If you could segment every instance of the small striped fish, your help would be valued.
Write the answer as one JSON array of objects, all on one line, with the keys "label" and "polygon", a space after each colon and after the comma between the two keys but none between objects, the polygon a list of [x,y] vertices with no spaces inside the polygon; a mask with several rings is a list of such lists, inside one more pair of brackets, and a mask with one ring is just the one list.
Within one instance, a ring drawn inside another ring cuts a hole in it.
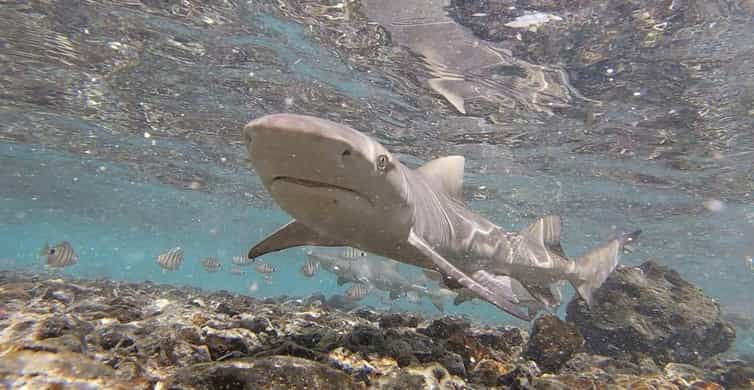
[{"label": "small striped fish", "polygon": [[357,301],[362,299],[368,295],[370,290],[368,286],[363,284],[354,284],[346,291],[346,295],[348,299],[353,301]]},{"label": "small striped fish", "polygon": [[318,264],[310,259],[309,259],[302,265],[301,269],[301,273],[305,276],[307,277],[311,277],[316,273],[318,266]]},{"label": "small striped fish", "polygon": [[180,247],[176,247],[157,256],[156,262],[165,270],[176,270],[181,264],[183,260],[183,251]]},{"label": "small striped fish", "polygon": [[47,266],[54,268],[61,268],[75,264],[79,259],[71,245],[67,240],[50,247],[47,243],[42,250],[42,254],[45,258]]},{"label": "small striped fish", "polygon": [[218,259],[214,257],[208,257],[202,260],[201,259],[201,264],[206,271],[209,272],[215,272],[219,271],[222,267],[222,265]]},{"label": "small striped fish", "polygon": [[254,263],[254,259],[250,259],[245,256],[233,256],[231,260],[232,264],[239,266],[245,266]]},{"label": "small striped fish", "polygon": [[239,276],[247,275],[246,274],[247,272],[243,269],[242,268],[237,266],[233,266],[233,268],[232,266],[228,272],[232,275]]},{"label": "small striped fish", "polygon": [[259,273],[264,274],[268,274],[272,273],[276,271],[275,267],[267,263],[259,263],[255,266],[255,270]]},{"label": "small striped fish", "polygon": [[367,256],[367,252],[351,247],[345,247],[341,252],[341,257],[349,259],[356,259],[358,258]]}]

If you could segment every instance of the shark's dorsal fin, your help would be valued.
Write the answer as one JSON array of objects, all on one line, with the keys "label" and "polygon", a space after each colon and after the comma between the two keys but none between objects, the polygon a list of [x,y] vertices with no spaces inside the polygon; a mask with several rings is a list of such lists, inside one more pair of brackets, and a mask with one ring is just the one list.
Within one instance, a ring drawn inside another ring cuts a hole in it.
[{"label": "shark's dorsal fin", "polygon": [[427,177],[439,184],[446,192],[456,199],[463,199],[462,191],[463,183],[465,160],[463,156],[454,155],[438,158],[430,161],[416,169]]},{"label": "shark's dorsal fin", "polygon": [[323,246],[344,246],[346,243],[324,237],[297,221],[294,219],[268,236],[248,251],[248,258],[253,259],[265,254],[293,247],[306,245]]},{"label": "shark's dorsal fin", "polygon": [[528,241],[542,245],[547,249],[556,253],[562,257],[566,257],[564,252],[560,243],[561,227],[561,221],[559,216],[546,216],[537,220],[520,232]]}]

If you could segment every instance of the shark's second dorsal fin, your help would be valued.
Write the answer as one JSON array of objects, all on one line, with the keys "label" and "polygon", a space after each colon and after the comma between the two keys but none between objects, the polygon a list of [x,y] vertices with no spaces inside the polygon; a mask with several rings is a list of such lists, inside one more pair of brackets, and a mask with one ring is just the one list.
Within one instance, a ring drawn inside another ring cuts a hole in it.
[{"label": "shark's second dorsal fin", "polygon": [[463,198],[462,190],[463,186],[464,169],[465,163],[465,157],[456,155],[443,157],[432,160],[417,168],[423,175],[439,184],[444,190],[454,198],[459,200]]},{"label": "shark's second dorsal fin", "polygon": [[556,253],[562,257],[566,257],[564,252],[560,243],[561,229],[561,221],[559,216],[546,216],[537,220],[521,231],[521,235],[527,238],[530,242],[534,242],[542,245],[547,249]]}]

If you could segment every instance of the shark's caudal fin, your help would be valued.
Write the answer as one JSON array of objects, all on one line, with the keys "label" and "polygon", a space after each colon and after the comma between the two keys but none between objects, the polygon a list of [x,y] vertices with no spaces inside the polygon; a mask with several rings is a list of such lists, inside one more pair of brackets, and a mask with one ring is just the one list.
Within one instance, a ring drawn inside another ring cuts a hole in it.
[{"label": "shark's caudal fin", "polygon": [[641,232],[641,229],[631,233],[625,234],[622,237],[612,240],[603,246],[595,249],[584,255],[576,259],[576,263],[578,278],[571,281],[578,294],[591,306],[594,291],[600,287],[616,267],[619,261],[620,255],[625,245],[636,240]]}]

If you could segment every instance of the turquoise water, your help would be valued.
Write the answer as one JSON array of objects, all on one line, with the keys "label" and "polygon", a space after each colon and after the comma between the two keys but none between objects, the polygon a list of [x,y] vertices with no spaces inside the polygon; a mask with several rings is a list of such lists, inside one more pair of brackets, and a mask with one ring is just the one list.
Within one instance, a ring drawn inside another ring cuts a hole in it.
[{"label": "turquoise water", "polygon": [[[264,114],[284,111],[317,115],[349,124],[380,140],[411,166],[448,153],[467,156],[466,195],[471,207],[509,230],[520,230],[542,214],[563,215],[563,248],[573,258],[620,232],[640,228],[644,232],[634,253],[623,258],[623,265],[637,265],[650,258],[672,267],[724,305],[752,316],[754,272],[746,258],[754,252],[754,194],[752,89],[751,42],[731,38],[752,32],[752,21],[739,14],[738,23],[718,24],[683,42],[678,35],[666,45],[674,50],[641,53],[665,61],[690,63],[688,74],[628,76],[615,88],[589,84],[590,80],[607,80],[607,69],[621,69],[644,62],[623,63],[632,53],[620,53],[570,71],[571,87],[591,99],[602,99],[600,122],[591,125],[582,118],[591,108],[574,99],[571,108],[544,114],[519,106],[491,106],[500,102],[471,102],[466,117],[422,83],[430,72],[405,49],[368,44],[349,50],[333,42],[354,31],[369,31],[371,24],[358,18],[335,24],[293,6],[283,11],[271,5],[208,5],[190,16],[181,16],[158,4],[136,8],[105,1],[62,8],[46,4],[6,6],[0,12],[0,58],[10,64],[0,75],[0,267],[46,272],[37,256],[43,244],[69,240],[81,258],[76,265],[58,271],[69,276],[166,283],[232,291],[260,297],[343,293],[332,275],[321,272],[309,280],[298,274],[305,257],[302,247],[271,254],[262,259],[278,267],[269,283],[250,266],[244,276],[229,275],[230,257],[240,255],[289,219],[271,200],[247,165],[239,133],[245,122]],[[448,301],[445,314],[462,313],[482,322],[523,324],[484,303],[454,306]],[[155,262],[155,256],[177,245],[187,254],[179,271],[163,272]],[[731,69],[697,70],[694,64],[731,55]],[[223,272],[205,273],[198,260],[215,255],[225,264]],[[400,301],[395,308],[439,314],[427,301],[420,307]],[[740,332],[737,342],[738,349],[754,351],[754,336]],[[370,297],[364,303],[383,308],[379,298]],[[549,61],[548,66],[557,66],[571,57]],[[511,80],[510,88],[532,80]],[[603,90],[627,92],[613,96]],[[539,91],[556,95],[558,89]]]}]

